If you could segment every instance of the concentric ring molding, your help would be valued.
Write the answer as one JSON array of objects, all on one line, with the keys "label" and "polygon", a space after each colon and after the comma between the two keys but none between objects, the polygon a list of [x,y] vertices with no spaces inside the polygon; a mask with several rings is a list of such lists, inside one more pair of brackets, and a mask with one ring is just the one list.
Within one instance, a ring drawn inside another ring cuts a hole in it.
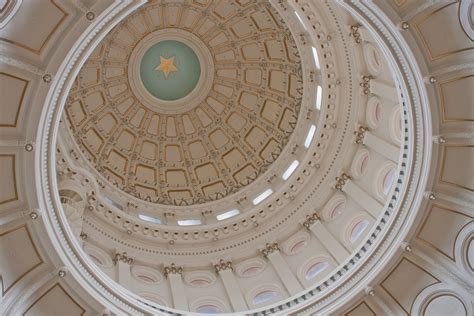
[{"label": "concentric ring molding", "polygon": [[[245,213],[234,221],[231,226],[227,223],[197,226],[192,229],[181,227],[152,227],[160,225],[146,225],[126,214],[112,213],[113,209],[102,207],[96,208],[97,214],[113,223],[118,229],[128,233],[130,232],[135,236],[167,242],[180,243],[186,242],[192,244],[187,250],[179,249],[168,249],[166,244],[164,249],[151,244],[145,245],[135,240],[122,240],[120,233],[113,235],[105,228],[98,226],[96,219],[86,219],[85,224],[94,231],[99,232],[108,240],[133,251],[144,252],[168,256],[180,255],[188,257],[196,255],[201,256],[219,253],[242,248],[253,252],[256,247],[265,240],[277,235],[279,230],[285,229],[286,225],[301,226],[291,219],[305,214],[311,206],[311,201],[308,196],[314,199],[320,197],[317,191],[324,188],[331,180],[341,159],[336,156],[343,156],[339,150],[347,141],[346,136],[351,134],[347,127],[350,123],[351,112],[338,104],[343,102],[336,97],[339,92],[335,84],[328,84],[328,106],[323,108],[320,117],[325,117],[329,119],[320,123],[321,138],[317,137],[303,161],[305,168],[300,169],[299,176],[294,176],[295,181],[282,186],[288,190],[276,192],[260,206],[253,208],[250,214]],[[340,115],[341,111],[344,115],[344,132],[338,141],[338,151],[332,153],[333,157],[323,164],[324,175],[319,176],[315,170],[319,168],[317,162],[321,162],[325,153],[335,134],[335,130],[331,128],[330,122]],[[333,46],[331,42],[324,42],[327,66],[332,70],[326,72],[329,78],[336,78]],[[195,241],[206,243],[212,238],[229,239],[241,234],[241,238],[230,240],[226,244],[204,249],[197,249]],[[305,97],[305,103],[311,107],[315,104],[311,99],[314,95],[311,88]],[[254,225],[261,225],[261,232],[257,235],[252,233]],[[274,222],[266,220],[269,216],[278,211],[279,218],[275,218]],[[309,176],[312,176],[317,185],[308,185]],[[284,212],[288,207],[292,207],[291,212]],[[307,190],[307,194],[298,190]],[[290,19],[286,23],[295,22]],[[327,32],[320,26],[322,32]]]},{"label": "concentric ring molding", "polygon": [[[137,297],[104,278],[100,271],[95,269],[77,246],[68,227],[64,217],[60,211],[61,207],[58,198],[52,193],[56,188],[54,168],[54,159],[49,160],[49,154],[54,152],[54,139],[56,135],[59,118],[56,110],[61,107],[65,100],[65,96],[61,94],[61,101],[57,103],[64,83],[54,79],[46,104],[42,123],[43,131],[40,141],[40,153],[41,159],[37,166],[37,172],[40,173],[41,181],[38,188],[43,195],[42,208],[48,211],[43,215],[49,234],[55,245],[56,249],[66,263],[75,278],[101,301],[106,302],[111,309],[116,310],[122,309],[137,314],[144,310],[153,310],[140,303]],[[420,169],[420,161],[427,156],[419,151],[430,149],[429,142],[424,142],[424,130],[423,121],[427,116],[417,103],[421,93],[421,101],[424,105],[423,87],[412,86],[413,73],[418,74],[417,69],[405,69],[397,75],[409,86],[409,91],[402,85],[405,94],[414,104],[405,104],[404,115],[408,115],[408,105],[416,113],[414,117],[410,117],[412,127],[417,130],[414,134],[407,135],[404,163],[411,155],[410,149],[414,146],[416,150],[414,172],[417,176],[421,173],[422,177],[413,176],[412,171],[407,169],[405,175],[410,176],[412,182],[402,209],[390,234],[385,236],[387,240],[382,243],[382,248],[368,260],[373,264],[375,259],[379,269],[388,259],[379,261],[381,255],[392,254],[399,244],[389,245],[394,240],[400,241],[410,224],[410,220],[415,212],[410,213],[408,209],[415,209],[420,199],[420,188],[415,184],[419,184],[423,188],[425,170]],[[286,304],[279,304],[269,309],[261,309],[260,312],[299,308],[309,303],[307,300],[333,283],[336,277],[332,276],[325,284],[307,292],[305,296],[299,296]],[[61,68],[56,78],[65,78],[71,71],[84,49],[95,34],[93,29],[89,29],[92,33],[86,43],[79,44],[73,49],[77,52],[67,60],[68,66]],[[336,295],[321,301],[319,306],[313,305],[313,310],[322,308],[337,297],[341,298],[348,289],[339,282]],[[402,43],[398,42],[390,48],[401,55],[396,57],[404,66],[409,66],[404,60],[403,53],[410,52]],[[389,215],[394,212],[392,204],[382,219],[382,223],[387,223],[394,219]],[[365,13],[374,20],[376,25],[384,31],[384,27],[378,24],[378,19],[372,16],[369,9],[360,4]],[[370,248],[379,233],[375,233],[364,247]],[[106,22],[120,12],[109,12]],[[102,23],[92,24],[97,32],[104,20],[99,19]],[[355,282],[363,276],[357,275],[350,282]],[[368,277],[365,282],[359,282],[358,289],[364,283],[368,282]],[[384,36],[393,39],[389,33],[385,32]],[[395,230],[403,225],[404,231]],[[362,20],[369,25],[374,25],[367,20]],[[379,225],[375,231],[379,231],[383,225]],[[366,250],[355,254],[361,256]],[[54,117],[53,127],[49,124]],[[400,197],[394,195],[394,202]],[[85,58],[80,59],[78,67]],[[400,189],[401,185],[397,185],[398,190],[405,191]],[[420,84],[419,77],[415,83]],[[164,312],[168,309],[159,309]],[[402,184],[406,185],[402,178]],[[354,266],[349,264],[345,267]],[[401,44],[403,49],[399,50]],[[80,38],[79,43],[84,39]]]},{"label": "concentric ring molding", "polygon": [[[389,61],[395,74],[402,93],[403,106],[404,134],[402,141],[404,147],[403,158],[401,163],[404,176],[399,178],[395,190],[395,194],[389,204],[387,210],[368,241],[352,259],[357,262],[360,254],[371,248],[371,255],[353,274],[349,281],[339,282],[336,292],[327,298],[317,298],[317,293],[337,279],[333,277],[316,288],[316,293],[312,291],[308,292],[310,298],[299,297],[289,310],[293,310],[306,313],[319,312],[329,313],[338,309],[355,294],[362,291],[376,276],[395,253],[412,226],[423,198],[430,166],[429,162],[431,158],[432,145],[430,141],[431,119],[426,91],[421,73],[417,65],[409,61],[415,60],[409,47],[399,33],[399,29],[388,20],[383,12],[373,5],[359,2],[341,1],[340,4],[363,24],[377,40],[385,56]],[[373,245],[384,226],[389,229],[384,236],[384,240],[379,240]],[[287,309],[281,305],[273,307],[273,311]],[[413,165],[409,165],[408,161],[413,161]],[[350,289],[350,284],[357,285]],[[399,192],[405,192],[401,197]],[[394,208],[399,210],[394,213]],[[344,270],[339,271],[344,274]]]},{"label": "concentric ring molding", "polygon": [[[47,94],[39,126],[37,159],[35,159],[36,183],[40,208],[45,210],[42,217],[48,234],[57,253],[75,280],[99,302],[117,314],[128,313],[138,315],[143,315],[145,311],[170,313],[172,309],[150,308],[140,302],[140,298],[127,290],[119,287],[99,270],[77,243],[62,211],[59,198],[56,193],[57,187],[55,164],[50,162],[54,159],[55,148],[55,141],[57,137],[60,114],[66,101],[66,95],[79,71],[86,59],[104,36],[118,23],[145,2],[143,1],[134,2],[130,0],[116,2],[92,23],[76,41],[64,61],[59,68]],[[131,304],[130,300],[136,302]]]},{"label": "concentric ring molding", "polygon": [[[142,34],[143,38],[127,35],[128,19],[113,30],[89,59],[71,90],[64,120],[70,129],[70,136],[77,144],[76,154],[84,156],[81,161],[90,161],[91,170],[110,189],[146,202],[151,202],[163,209],[192,209],[196,206],[209,206],[220,200],[237,201],[243,196],[238,194],[246,189],[248,193],[252,184],[259,181],[261,187],[273,164],[279,160],[282,152],[294,138],[294,128],[297,121],[302,121],[301,98],[302,73],[298,50],[290,33],[284,24],[274,23],[276,29],[255,27],[255,33],[236,39],[230,35],[232,24],[221,21],[198,5],[188,6],[181,3],[176,5],[187,11],[196,11],[217,25],[210,34],[197,34],[201,29],[193,30],[184,26],[180,29],[155,24]],[[154,106],[153,99],[140,84],[137,67],[132,69],[150,43],[162,38],[178,38],[194,47],[202,62],[201,87],[183,99]],[[257,2],[244,4],[240,10],[243,15],[265,12],[264,16],[270,20],[278,20],[278,15],[269,4]],[[159,3],[150,3],[147,7],[134,13],[129,20],[145,18],[148,12],[161,7]],[[256,75],[246,75],[253,71],[259,72],[260,82],[254,82]],[[246,57],[248,46],[252,48],[253,55]],[[267,42],[277,48],[263,49]]]},{"label": "concentric ring molding", "polygon": [[[237,216],[232,222],[214,223],[211,227],[201,226],[195,227],[195,231],[201,236],[211,229],[224,230],[224,236],[230,237],[237,232],[234,228],[239,229],[239,233],[246,229],[251,229],[254,224],[265,223],[264,219],[276,210],[280,210],[289,205],[296,193],[302,190],[312,190],[307,196],[315,198],[317,189],[322,188],[322,183],[329,180],[329,171],[334,170],[336,166],[335,162],[342,160],[336,156],[340,151],[331,153],[331,161],[325,163],[325,173],[317,178],[318,184],[313,188],[306,185],[310,176],[314,176],[315,170],[318,166],[318,162],[322,161],[329,145],[334,139],[336,131],[331,128],[333,121],[341,114],[337,112],[344,112],[344,133],[339,136],[338,148],[341,148],[346,135],[351,132],[347,128],[351,116],[351,112],[342,107],[336,106],[334,102],[342,103],[342,99],[336,98],[339,91],[335,84],[329,84],[327,90],[328,106],[322,109],[320,115],[313,113],[314,95],[311,87],[307,88],[309,82],[304,82],[305,88],[304,103],[300,115],[306,111],[318,119],[319,132],[311,147],[303,159],[298,175],[294,176],[295,182],[279,183],[271,185],[275,192],[272,196],[256,207],[249,210],[240,210],[246,212],[241,216]],[[119,214],[113,209],[102,208],[99,214],[105,217],[121,218],[114,223],[122,229],[131,226],[138,228],[135,232],[139,234],[143,231],[145,235],[154,229],[157,233],[158,226],[150,224],[144,227],[142,222],[136,220],[125,214]],[[221,212],[233,201],[227,197],[213,203],[207,203],[202,206],[198,205],[187,207],[168,206],[165,210],[185,212],[186,215],[199,214],[210,209],[215,212]],[[242,199],[254,195],[260,188],[265,189],[271,179],[277,176],[278,170],[287,166],[281,164],[277,160],[266,173],[270,175],[270,179],[266,176],[255,184],[242,189],[235,198]],[[325,42],[325,50],[333,52],[325,55],[326,60],[329,70],[325,70],[325,75],[331,78],[336,78],[335,70],[336,65],[332,46],[330,42]],[[304,211],[310,199],[306,198],[287,216],[270,229],[259,235],[259,238],[268,232],[286,223],[293,216]],[[165,240],[172,236],[177,236],[179,241],[185,229],[181,227],[167,227],[162,231],[165,236]],[[306,135],[297,133],[306,130],[305,125],[309,121],[302,121],[302,128],[291,135],[290,144],[295,144],[295,148]],[[307,64],[311,64],[312,56],[305,55],[303,50],[302,56]],[[138,201],[139,209],[146,209],[146,203]],[[251,241],[249,239],[237,245],[242,245]],[[307,70],[303,69],[303,75],[307,74]],[[225,231],[231,224],[232,229]],[[152,237],[161,237],[161,233],[157,235]],[[292,22],[291,18],[286,22]],[[276,172],[273,176],[270,172]],[[256,240],[253,236],[251,240]]]}]

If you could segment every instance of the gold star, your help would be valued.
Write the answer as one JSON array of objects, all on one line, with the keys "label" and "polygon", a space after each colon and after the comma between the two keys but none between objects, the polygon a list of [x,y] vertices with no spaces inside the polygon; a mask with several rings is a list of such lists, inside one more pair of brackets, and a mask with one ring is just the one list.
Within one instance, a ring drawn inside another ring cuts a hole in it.
[{"label": "gold star", "polygon": [[168,59],[161,56],[160,57],[160,65],[158,65],[155,69],[155,70],[160,71],[162,71],[166,80],[168,77],[170,72],[177,72],[178,70],[176,66],[174,65],[175,57],[175,56],[172,57]]}]

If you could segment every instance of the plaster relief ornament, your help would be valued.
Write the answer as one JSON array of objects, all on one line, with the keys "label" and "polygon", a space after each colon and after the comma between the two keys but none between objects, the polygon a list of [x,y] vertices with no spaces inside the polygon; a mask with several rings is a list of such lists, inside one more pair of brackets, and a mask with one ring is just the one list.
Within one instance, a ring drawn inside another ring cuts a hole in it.
[{"label": "plaster relief ornament", "polygon": [[160,63],[155,69],[155,70],[163,72],[165,79],[168,79],[169,74],[172,72],[176,72],[179,70],[178,69],[174,64],[175,60],[175,56],[171,56],[173,57],[167,59],[162,56],[160,56]]},{"label": "plaster relief ornament", "polygon": [[[212,2],[213,6],[229,6],[256,16],[259,22],[250,28],[260,36],[258,42],[244,34],[235,33],[235,21],[222,24],[222,16],[218,14],[205,15],[202,7],[196,4],[190,12],[187,6],[176,6],[184,13],[197,15],[210,20],[203,25],[216,25],[211,30],[189,27],[184,22],[178,26],[174,24],[152,25],[142,34],[129,35],[129,29],[139,32],[126,21],[117,25],[107,36],[102,45],[103,53],[89,59],[95,66],[82,69],[69,96],[65,112],[65,121],[78,147],[74,151],[90,162],[88,168],[100,174],[100,182],[110,185],[132,197],[162,207],[166,205],[180,208],[213,203],[239,194],[246,195],[243,190],[258,182],[263,175],[276,167],[292,137],[300,118],[302,83],[301,59],[292,36],[279,36],[286,33],[286,25],[277,23],[268,28],[268,21],[278,21],[278,13],[269,6],[263,13],[257,10],[261,4],[243,5],[225,2]],[[148,10],[159,12],[163,7],[152,2],[130,19],[140,24],[148,19]],[[254,49],[260,45],[267,47],[265,52]],[[89,76],[89,72],[99,75],[96,80]],[[255,60],[262,60],[263,69]],[[235,16],[243,21],[244,17]]]},{"label": "plaster relief ornament", "polygon": [[[352,287],[362,281],[361,264],[376,264],[384,251],[372,250],[385,240],[385,234],[402,205],[395,202],[404,197],[401,188],[409,179],[403,168],[407,168],[411,149],[400,131],[399,143],[389,143],[390,124],[371,124],[365,115],[369,97],[378,99],[380,122],[399,113],[400,130],[405,130],[410,112],[406,100],[397,101],[375,96],[381,85],[394,95],[401,84],[390,79],[388,64],[381,51],[375,54],[381,73],[362,75],[368,67],[363,56],[368,33],[354,26],[350,37],[347,32],[351,25],[326,24],[314,10],[314,15],[302,14],[302,24],[294,10],[279,10],[273,1],[160,1],[148,1],[114,26],[85,61],[76,78],[71,78],[59,129],[56,157],[57,183],[61,205],[58,211],[68,214],[72,197],[83,202],[80,225],[66,217],[77,238],[97,265],[94,269],[108,269],[116,265],[119,272],[111,275],[114,282],[95,282],[108,285],[122,295],[124,287],[135,293],[120,300],[151,314],[180,311],[184,314],[210,311],[265,314],[279,313],[292,314],[295,309],[339,299],[338,289]],[[390,183],[385,190],[398,194],[373,197],[373,177],[386,163],[390,163]],[[127,265],[141,268],[123,283],[121,273],[129,273]],[[317,6],[336,12],[336,2],[316,2]],[[158,285],[146,293],[139,290],[140,281]],[[358,174],[353,167],[364,163],[368,172]],[[358,159],[362,149],[368,160]],[[188,287],[197,295],[187,297]],[[108,277],[98,271],[97,278]]]}]

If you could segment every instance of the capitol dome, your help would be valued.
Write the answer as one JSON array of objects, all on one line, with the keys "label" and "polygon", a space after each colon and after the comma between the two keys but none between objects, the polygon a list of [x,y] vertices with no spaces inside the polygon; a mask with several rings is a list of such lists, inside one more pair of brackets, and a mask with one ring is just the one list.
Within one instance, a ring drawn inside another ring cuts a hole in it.
[{"label": "capitol dome", "polygon": [[0,278],[1,282],[0,313],[6,315],[197,315],[201,314],[270,315],[472,315],[474,214],[473,139],[474,43],[473,4],[464,0],[439,3],[404,0],[371,1],[259,0],[99,0],[0,0],[0,161]]}]

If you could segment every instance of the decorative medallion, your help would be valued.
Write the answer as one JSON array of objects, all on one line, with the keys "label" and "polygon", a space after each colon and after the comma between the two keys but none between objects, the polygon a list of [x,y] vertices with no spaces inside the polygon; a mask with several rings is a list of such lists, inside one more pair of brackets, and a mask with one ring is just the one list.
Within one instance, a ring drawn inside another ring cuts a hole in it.
[{"label": "decorative medallion", "polygon": [[144,54],[140,63],[140,78],[147,91],[159,100],[166,101],[174,101],[182,98],[189,94],[196,86],[199,80],[201,73],[201,68],[199,60],[194,51],[187,45],[179,41],[173,40],[165,40],[157,43],[149,48]]}]

